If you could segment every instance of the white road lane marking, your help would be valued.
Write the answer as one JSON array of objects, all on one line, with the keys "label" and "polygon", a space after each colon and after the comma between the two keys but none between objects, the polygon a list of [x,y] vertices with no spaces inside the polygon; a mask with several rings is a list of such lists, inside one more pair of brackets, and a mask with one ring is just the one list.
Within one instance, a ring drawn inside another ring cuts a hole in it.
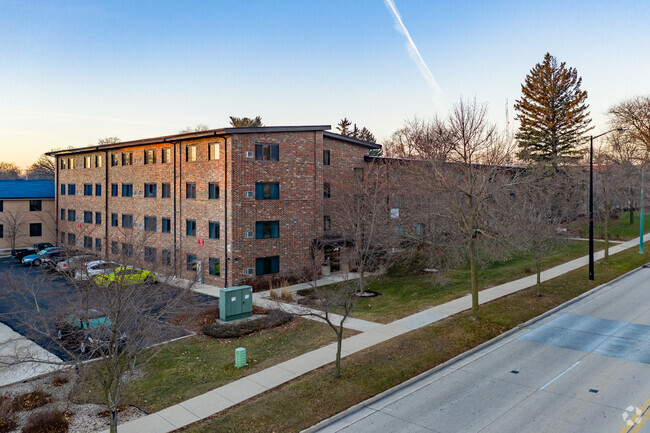
[{"label": "white road lane marking", "polygon": [[572,369],[580,363],[580,361],[576,361],[573,365],[569,367],[552,379],[541,387],[540,386],[539,390],[542,390],[548,386]]}]

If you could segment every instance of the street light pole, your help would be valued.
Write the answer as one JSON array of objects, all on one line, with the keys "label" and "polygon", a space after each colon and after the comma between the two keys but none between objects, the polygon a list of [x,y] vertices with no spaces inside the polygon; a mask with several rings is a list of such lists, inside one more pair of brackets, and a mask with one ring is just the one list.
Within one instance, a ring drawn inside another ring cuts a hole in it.
[{"label": "street light pole", "polygon": [[[594,243],[593,222],[594,218],[593,209],[593,140],[600,137],[615,131],[624,131],[628,128],[616,128],[595,136],[590,136],[590,157],[589,161],[590,169],[590,178],[589,201],[589,280],[594,280]],[[604,211],[609,212],[609,208]]]},{"label": "street light pole", "polygon": [[643,248],[644,239],[643,241],[644,233],[644,168],[642,165],[641,178],[641,189],[640,212],[640,240],[639,253],[642,254],[644,253]]}]

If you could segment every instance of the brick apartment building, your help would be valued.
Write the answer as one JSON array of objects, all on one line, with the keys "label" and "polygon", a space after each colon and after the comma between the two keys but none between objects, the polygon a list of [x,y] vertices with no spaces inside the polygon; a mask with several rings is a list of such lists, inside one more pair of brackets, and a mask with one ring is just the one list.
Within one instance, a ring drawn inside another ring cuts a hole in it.
[{"label": "brick apartment building", "polygon": [[336,195],[354,175],[354,169],[365,166],[364,156],[379,145],[328,132],[330,125],[242,128],[225,128],[52,152],[57,161],[56,186],[57,238],[60,244],[82,246],[110,257],[133,253],[136,234],[144,235],[142,254],[145,260],[173,268],[176,275],[192,279],[199,268],[205,283],[223,287],[235,285],[252,277],[287,272],[307,266],[313,242],[335,231],[336,219],[331,216],[334,210],[328,198]]},{"label": "brick apartment building", "polygon": [[15,248],[31,247],[33,244],[47,242],[52,243],[56,242],[55,227],[55,197],[54,184],[49,180],[0,180],[0,252],[10,252],[13,242]]}]

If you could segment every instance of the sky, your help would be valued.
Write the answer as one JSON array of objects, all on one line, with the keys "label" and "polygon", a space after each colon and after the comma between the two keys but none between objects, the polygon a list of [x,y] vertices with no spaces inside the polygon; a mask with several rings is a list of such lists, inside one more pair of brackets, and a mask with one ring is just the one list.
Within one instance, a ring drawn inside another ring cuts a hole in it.
[{"label": "sky", "polygon": [[99,138],[116,136],[125,141],[177,133],[188,125],[205,124],[212,128],[227,127],[229,116],[261,116],[265,125],[333,125],[344,117],[374,133],[380,143],[414,116],[424,119],[445,115],[461,97],[488,104],[491,121],[505,129],[507,105],[512,129],[516,127],[513,102],[521,96],[521,85],[527,73],[548,52],[577,70],[588,96],[595,134],[607,130],[607,108],[623,99],[650,93],[650,1],[550,0],[541,1],[281,0],[186,1],[0,0],[0,160],[27,167],[43,152],[56,148],[95,144]]}]

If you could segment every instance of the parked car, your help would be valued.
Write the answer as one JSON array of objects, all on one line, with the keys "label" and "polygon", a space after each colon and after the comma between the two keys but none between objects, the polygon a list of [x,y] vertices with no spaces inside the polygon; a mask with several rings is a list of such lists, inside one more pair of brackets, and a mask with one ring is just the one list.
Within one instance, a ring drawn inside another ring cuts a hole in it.
[{"label": "parked car", "polygon": [[42,250],[35,254],[28,255],[24,257],[21,262],[26,265],[40,266],[43,261],[43,259],[48,258],[55,253],[59,254],[63,251],[63,247],[50,247]]},{"label": "parked car", "polygon": [[[87,310],[79,310],[73,313],[58,319],[56,323],[57,337],[65,343],[68,347],[79,348],[81,353],[86,353],[87,349],[107,348],[110,341],[116,337],[113,335],[112,322],[104,313],[96,309],[89,309]],[[117,338],[118,349],[126,342],[126,334],[122,333]]]},{"label": "parked car", "polygon": [[67,273],[71,275],[75,275],[76,271],[80,270],[84,267],[90,262],[96,260],[96,256],[92,255],[84,254],[77,255],[67,258],[65,258],[57,263],[55,269],[58,272],[63,273]]},{"label": "parked car", "polygon": [[41,267],[43,267],[49,271],[54,271],[57,265],[60,261],[65,260],[66,256],[67,256],[63,250],[59,251],[55,251],[42,259]]},{"label": "parked car", "polygon": [[121,265],[114,262],[103,260],[95,260],[90,262],[85,263],[77,269],[75,271],[75,278],[81,280],[87,280],[104,274],[108,274],[112,272]]},{"label": "parked car", "polygon": [[32,247],[23,248],[19,249],[15,249],[11,251],[11,256],[15,258],[20,261],[26,256],[29,255],[34,254],[46,248],[54,246],[50,243],[37,243]]},{"label": "parked car", "polygon": [[95,279],[95,283],[99,286],[106,287],[112,284],[124,285],[129,285],[147,283],[156,283],[156,275],[152,272],[132,267],[133,266],[120,266],[112,272],[97,276]]}]

